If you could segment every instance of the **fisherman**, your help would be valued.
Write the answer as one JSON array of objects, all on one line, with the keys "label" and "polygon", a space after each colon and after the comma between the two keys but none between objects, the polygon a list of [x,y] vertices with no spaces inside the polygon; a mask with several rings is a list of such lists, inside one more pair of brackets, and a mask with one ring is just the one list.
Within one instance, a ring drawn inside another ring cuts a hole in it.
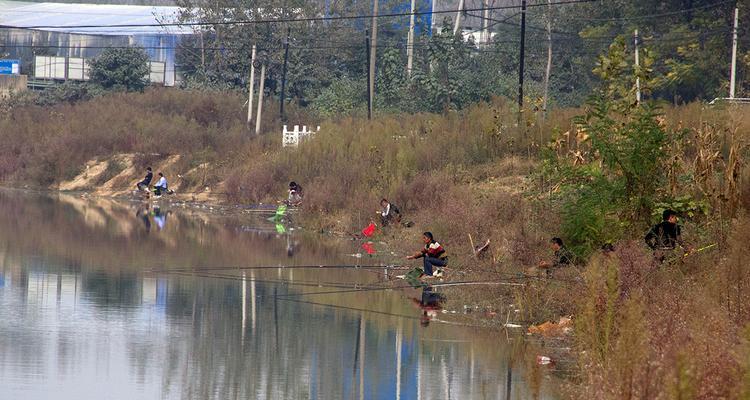
[{"label": "fisherman", "polygon": [[154,192],[157,197],[161,196],[162,194],[166,194],[168,191],[168,186],[167,181],[163,173],[159,172],[158,174],[160,178],[157,182],[154,187]]},{"label": "fisherman", "polygon": [[385,226],[389,225],[393,223],[397,223],[397,224],[401,222],[401,216],[399,208],[394,204],[390,203],[387,199],[383,198],[380,203],[381,207],[381,211],[379,211],[381,218],[381,225]]},{"label": "fisherman", "polygon": [[[414,254],[406,257],[409,259],[414,259],[423,258],[423,273],[427,276],[433,276],[433,267],[443,267],[447,265],[448,260],[445,249],[435,240],[433,234],[430,232],[424,232],[423,235],[424,248]],[[436,273],[440,271],[435,271]]]},{"label": "fisherman", "polygon": [[574,259],[573,255],[565,246],[562,239],[558,237],[553,237],[550,241],[550,246],[554,253],[554,258],[550,261],[544,260],[540,262],[538,267],[546,271],[547,276],[551,275],[553,270],[565,266],[572,264]]},{"label": "fisherman", "polygon": [[289,185],[289,190],[287,204],[290,206],[299,206],[302,202],[304,196],[302,186],[293,181],[292,180]]},{"label": "fisherman", "polygon": [[147,172],[143,180],[137,183],[137,188],[140,192],[141,191],[147,190],[153,178],[152,168],[147,166],[146,170]]},{"label": "fisherman", "polygon": [[679,220],[677,214],[674,210],[668,209],[662,213],[662,222],[653,226],[648,232],[644,239],[646,243],[653,252],[654,259],[662,264],[674,251],[678,245],[687,252],[691,252],[692,248],[687,247],[683,241],[681,235],[681,226],[677,224]]}]

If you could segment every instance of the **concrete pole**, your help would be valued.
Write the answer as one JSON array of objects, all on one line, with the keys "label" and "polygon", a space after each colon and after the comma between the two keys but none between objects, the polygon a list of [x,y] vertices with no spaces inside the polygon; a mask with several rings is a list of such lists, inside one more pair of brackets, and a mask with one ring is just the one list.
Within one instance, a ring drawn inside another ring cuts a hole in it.
[{"label": "concrete pole", "polygon": [[256,45],[253,45],[252,48],[251,55],[250,78],[248,100],[248,106],[247,123],[249,127],[252,121],[253,111],[253,106],[254,84],[254,65],[256,57]]},{"label": "concrete pole", "polygon": [[543,110],[543,116],[546,118],[548,104],[549,92],[549,82],[551,73],[552,59],[552,32],[551,28],[552,22],[552,11],[551,0],[548,0],[547,27],[547,39],[548,43],[547,62],[545,74],[544,85]]},{"label": "concrete pole", "polygon": [[[459,0],[459,3],[455,20],[454,25],[453,35],[455,36],[458,32],[460,28],[460,25],[461,13],[464,7],[464,0]],[[433,17],[434,19],[434,14]]]},{"label": "concrete pole", "polygon": [[256,125],[255,132],[257,136],[260,133],[261,125],[262,108],[264,91],[264,86],[266,66],[264,63],[261,68],[260,81],[257,110],[256,117]]},{"label": "concrete pole", "polygon": [[[635,59],[635,65],[637,73],[640,74],[639,61],[639,39],[637,28],[634,32]],[[641,101],[641,92],[640,79],[638,75],[636,78],[636,99],[638,105]]]},{"label": "concrete pole", "polygon": [[483,28],[482,29],[482,34],[481,41],[482,45],[486,47],[489,43],[490,40],[489,27],[490,10],[489,9],[489,0],[484,0],[484,9],[485,7],[482,23]]},{"label": "concrete pole", "polygon": [[411,0],[411,12],[410,19],[409,32],[407,38],[407,77],[411,79],[413,64],[414,40],[415,16],[416,9],[415,8],[416,0]]},{"label": "concrete pole", "polygon": [[372,22],[372,32],[369,59],[369,92],[370,98],[368,115],[372,115],[374,110],[375,84],[376,48],[377,43],[378,21],[378,0],[374,0]]},{"label": "concrete pole", "polygon": [[738,19],[739,9],[735,8],[733,31],[732,56],[731,64],[730,83],[730,89],[729,98],[734,100],[735,96],[736,68],[737,51],[738,33]]},{"label": "concrete pole", "polygon": [[370,67],[371,63],[370,52],[371,51],[370,42],[369,32],[367,29],[365,32],[365,44],[367,64],[367,79],[368,83],[367,88],[367,110],[368,120],[371,120],[372,116],[373,107],[372,106],[373,97],[372,96],[371,76],[372,70]]}]

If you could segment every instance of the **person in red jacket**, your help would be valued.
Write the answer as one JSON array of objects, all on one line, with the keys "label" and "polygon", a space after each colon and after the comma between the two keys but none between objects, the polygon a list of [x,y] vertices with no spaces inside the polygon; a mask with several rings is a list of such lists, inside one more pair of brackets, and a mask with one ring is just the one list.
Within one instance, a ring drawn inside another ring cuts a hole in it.
[{"label": "person in red jacket", "polygon": [[447,265],[447,257],[445,249],[434,238],[432,232],[423,232],[423,241],[425,245],[423,249],[416,253],[407,257],[407,259],[414,259],[423,258],[423,270],[425,275],[429,276],[433,276],[433,267],[443,267]]}]

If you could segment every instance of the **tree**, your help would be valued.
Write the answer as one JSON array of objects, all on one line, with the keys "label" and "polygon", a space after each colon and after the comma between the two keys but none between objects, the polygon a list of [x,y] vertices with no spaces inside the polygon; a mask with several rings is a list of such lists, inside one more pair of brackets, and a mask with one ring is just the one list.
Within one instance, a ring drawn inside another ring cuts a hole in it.
[{"label": "tree", "polygon": [[595,73],[603,83],[588,102],[585,114],[575,118],[576,135],[568,135],[574,142],[567,151],[554,145],[545,162],[545,171],[559,189],[558,194],[563,217],[562,229],[566,237],[571,239],[573,251],[585,256],[604,243],[617,241],[626,230],[640,232],[650,221],[653,207],[664,194],[659,189],[665,178],[667,153],[663,148],[676,136],[660,122],[659,111],[648,99],[639,104],[635,102],[634,85],[636,76],[641,79],[642,89],[647,90],[657,80],[652,76],[650,52],[645,48],[642,68],[634,68],[624,38],[618,38],[610,47],[608,54],[600,57]]},{"label": "tree", "polygon": [[90,77],[92,82],[110,90],[143,91],[148,84],[149,67],[148,65],[149,57],[141,48],[111,48],[103,51],[99,56],[92,60],[90,67]]}]

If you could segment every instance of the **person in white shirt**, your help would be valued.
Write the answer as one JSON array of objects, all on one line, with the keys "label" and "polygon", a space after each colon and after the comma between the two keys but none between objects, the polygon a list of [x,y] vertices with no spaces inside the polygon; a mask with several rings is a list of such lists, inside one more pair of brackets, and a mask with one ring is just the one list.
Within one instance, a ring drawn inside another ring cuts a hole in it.
[{"label": "person in white shirt", "polygon": [[167,181],[162,172],[159,172],[158,175],[159,175],[159,179],[155,185],[154,187],[154,191],[156,196],[160,196],[163,194],[167,193],[168,189],[168,186]]}]

